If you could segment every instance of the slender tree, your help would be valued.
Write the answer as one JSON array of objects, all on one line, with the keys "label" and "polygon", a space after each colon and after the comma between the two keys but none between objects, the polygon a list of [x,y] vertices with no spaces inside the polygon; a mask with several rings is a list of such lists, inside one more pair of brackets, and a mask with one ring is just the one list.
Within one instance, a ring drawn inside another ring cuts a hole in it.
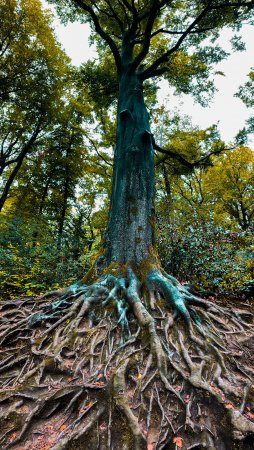
[{"label": "slender tree", "polygon": [[[245,438],[254,433],[250,402],[253,394],[250,382],[252,371],[247,359],[236,360],[235,334],[241,339],[242,353],[250,336],[249,310],[226,308],[211,301],[199,298],[162,269],[155,247],[154,176],[154,143],[144,98],[145,82],[163,75],[180,90],[201,95],[203,82],[207,82],[210,64],[225,55],[217,47],[201,45],[206,37],[215,38],[224,25],[237,25],[252,17],[254,1],[226,1],[220,0],[188,1],[153,0],[149,1],[119,0],[68,0],[56,2],[60,13],[67,18],[80,17],[91,24],[100,53],[109,50],[113,56],[118,87],[116,140],[110,212],[103,247],[91,270],[81,282],[59,292],[52,292],[39,300],[35,311],[34,301],[20,299],[20,305],[27,305],[24,319],[21,308],[13,312],[8,302],[3,305],[4,318],[12,317],[11,325],[4,322],[1,331],[1,342],[11,347],[0,368],[8,387],[18,385],[18,393],[6,390],[4,409],[7,419],[1,440],[9,446],[20,447],[22,439],[30,447],[39,448],[39,440],[32,442],[31,429],[37,419],[48,420],[55,431],[54,418],[60,408],[68,414],[60,432],[54,431],[53,437],[44,436],[46,446],[55,450],[77,448],[171,449],[176,448],[238,449],[251,448]],[[19,409],[18,396],[25,402],[25,418],[18,422],[11,414]],[[16,340],[27,349],[19,356],[14,344]],[[27,380],[35,382],[28,392]],[[19,431],[12,434],[11,423]],[[15,370],[18,364],[22,367],[21,372]]]}]

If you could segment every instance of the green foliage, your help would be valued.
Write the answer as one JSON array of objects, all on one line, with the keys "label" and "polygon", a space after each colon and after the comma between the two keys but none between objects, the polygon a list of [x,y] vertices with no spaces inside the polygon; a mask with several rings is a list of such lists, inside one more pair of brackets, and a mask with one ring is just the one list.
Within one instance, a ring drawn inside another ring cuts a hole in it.
[{"label": "green foliage", "polygon": [[21,216],[12,216],[1,214],[0,219],[0,272],[1,298],[14,298],[19,295],[37,295],[51,289],[56,289],[71,284],[82,277],[90,267],[92,255],[95,252],[100,239],[96,241],[96,229],[91,236],[91,229],[85,220],[78,217],[68,221],[68,229],[69,233],[65,235],[60,251],[57,245],[56,235],[57,231],[53,223],[41,218]]},{"label": "green foliage", "polygon": [[16,176],[27,155],[36,151],[36,146],[43,133],[50,133],[54,128],[62,111],[64,91],[69,75],[69,60],[56,41],[51,24],[51,17],[49,13],[43,11],[39,0],[11,0],[7,2],[0,2],[0,13],[2,21],[0,34],[1,50],[0,73],[0,141],[1,148],[0,161],[0,185],[2,189],[2,194],[0,200],[0,209],[2,208]]},{"label": "green foliage", "polygon": [[[95,152],[96,140],[87,139],[92,131],[91,109],[92,105],[83,106],[78,99],[82,93],[75,91],[73,85],[72,94],[65,98],[65,105],[52,132],[44,135],[37,143],[32,154],[28,155],[19,172],[11,192],[0,215],[0,273],[3,296],[32,295],[69,284],[82,277],[91,264],[92,256],[100,243],[106,222],[104,203],[108,195],[111,166],[109,154],[104,159]],[[96,211],[98,201],[101,209]]]},{"label": "green foliage", "polygon": [[[239,97],[244,103],[246,106],[250,108],[254,106],[254,71],[252,67],[252,69],[248,75],[248,79],[245,84],[241,85],[239,89],[235,96]],[[254,117],[252,116],[246,121],[246,125],[243,130],[240,131],[237,137],[241,139],[242,137],[242,143],[245,145],[248,139],[248,135],[254,133]]]},{"label": "green foliage", "polygon": [[99,63],[95,61],[89,61],[81,66],[80,73],[80,77],[82,81],[87,87],[89,91],[89,94],[94,101],[102,107],[102,106],[107,109],[114,102],[116,102],[117,98],[118,86],[116,70],[114,65],[113,60],[111,55],[107,55],[105,59]]},{"label": "green foliage", "polygon": [[254,70],[251,70],[248,75],[248,81],[242,86],[240,88],[237,94],[235,95],[237,96],[245,103],[247,107],[252,107],[254,104],[254,95],[253,91],[254,81]]},{"label": "green foliage", "polygon": [[[162,260],[167,270],[182,279],[195,285],[204,292],[215,292],[220,293],[244,291],[247,285],[253,282],[254,276],[254,248],[253,244],[254,222],[254,204],[253,151],[245,147],[241,147],[232,151],[223,153],[213,158],[213,166],[196,168],[192,173],[182,173],[175,174],[170,168],[160,174],[158,180],[158,186],[160,190],[160,200],[158,200],[159,224],[159,249]],[[170,191],[166,190],[166,195],[161,183],[170,184]]]},{"label": "green foliage", "polygon": [[16,133],[26,128],[30,122],[31,127],[37,117],[42,116],[44,120],[54,120],[57,106],[55,102],[59,99],[59,95],[64,85],[69,60],[56,41],[53,32],[50,14],[43,11],[39,0],[12,0],[0,3],[0,14],[2,19],[1,34],[0,90],[1,106],[5,115],[11,123],[16,122]]},{"label": "green foliage", "polygon": [[210,220],[205,223],[198,218],[194,219],[191,224],[182,221],[180,225],[173,221],[169,224],[162,222],[159,231],[159,250],[163,265],[167,271],[178,277],[181,281],[190,283],[200,292],[206,295],[210,293],[231,294],[237,294],[246,290],[247,286],[254,278],[254,255],[253,234],[250,232],[236,232],[227,230],[220,226],[216,225],[211,216]]},{"label": "green foliage", "polygon": [[[90,0],[50,0],[55,6],[60,18],[63,22],[76,20],[89,23],[92,31],[90,41],[97,46],[98,58],[96,62],[88,62],[83,69],[83,79],[87,81],[91,92],[94,98],[98,98],[98,94],[102,93],[102,102],[110,104],[114,96],[114,92],[117,87],[117,78],[122,72],[122,68],[134,61],[139,74],[144,74],[144,79],[162,76],[166,78],[171,86],[175,88],[177,94],[182,92],[191,94],[203,105],[207,103],[214,90],[213,80],[209,78],[213,66],[229,55],[216,43],[221,27],[227,26],[236,30],[231,42],[234,51],[242,51],[244,47],[239,35],[239,31],[244,20],[251,23],[253,16],[251,8],[232,5],[228,5],[222,0],[210,3],[206,1],[189,1],[157,2],[144,1],[134,2],[115,0],[100,0],[95,3]],[[145,88],[151,89],[149,85],[145,84]],[[106,98],[103,93],[107,94]]]}]

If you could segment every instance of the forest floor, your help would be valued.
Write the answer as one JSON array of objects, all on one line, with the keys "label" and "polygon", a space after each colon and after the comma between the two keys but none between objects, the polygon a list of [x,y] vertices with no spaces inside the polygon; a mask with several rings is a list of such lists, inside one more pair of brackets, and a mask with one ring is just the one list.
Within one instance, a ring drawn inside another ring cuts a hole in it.
[{"label": "forest floor", "polygon": [[[195,314],[199,316],[209,333],[205,339],[198,327],[188,328],[183,318],[178,316],[166,305],[162,297],[145,306],[156,327],[152,332],[138,321],[134,311],[125,311],[128,327],[119,326],[119,309],[109,303],[103,308],[97,302],[89,312],[83,295],[75,294],[70,301],[62,302],[54,317],[52,306],[57,303],[54,297],[27,297],[1,302],[0,339],[0,414],[1,418],[0,449],[29,450],[75,450],[121,450],[144,449],[149,450],[206,449],[213,450],[254,449],[254,387],[252,380],[254,373],[254,334],[253,329],[254,299],[209,297],[195,307]],[[43,320],[37,322],[38,316],[43,311],[45,315]],[[105,296],[103,290],[99,293],[103,302]],[[50,306],[52,315],[46,317]]]}]

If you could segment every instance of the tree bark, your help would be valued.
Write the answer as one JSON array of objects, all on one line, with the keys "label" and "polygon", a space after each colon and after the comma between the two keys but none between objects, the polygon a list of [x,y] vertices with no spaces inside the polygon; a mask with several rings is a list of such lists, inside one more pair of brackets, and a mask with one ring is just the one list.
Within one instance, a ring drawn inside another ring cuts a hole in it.
[{"label": "tree bark", "polygon": [[154,223],[155,219],[154,204],[154,158],[148,113],[144,102],[143,87],[136,74],[127,71],[120,77],[117,122],[117,135],[114,162],[113,180],[109,218],[106,236],[106,261],[108,265],[115,262],[125,264],[126,262],[138,265],[145,259],[149,257],[154,241]]}]

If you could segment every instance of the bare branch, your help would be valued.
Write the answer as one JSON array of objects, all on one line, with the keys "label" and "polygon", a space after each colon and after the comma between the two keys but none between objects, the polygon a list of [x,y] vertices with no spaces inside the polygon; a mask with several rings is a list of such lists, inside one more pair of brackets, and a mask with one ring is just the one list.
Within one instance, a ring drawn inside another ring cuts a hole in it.
[{"label": "bare branch", "polygon": [[188,161],[183,157],[179,154],[173,151],[168,149],[164,149],[160,147],[160,146],[156,144],[154,138],[152,138],[152,143],[154,150],[156,150],[168,156],[169,157],[177,160],[186,167],[187,167],[190,169],[194,168],[193,164]]},{"label": "bare branch", "polygon": [[127,9],[128,10],[132,13],[131,8],[128,2],[126,2],[123,0],[123,2],[120,0],[118,0],[119,4],[121,7],[125,16],[126,20],[127,23],[130,28],[130,22],[129,17],[127,13]]},{"label": "bare branch", "polygon": [[145,78],[144,78],[143,74],[144,72],[139,75],[140,80],[143,81],[149,79],[149,78],[158,77],[169,71],[169,68],[165,66],[162,66],[157,69],[147,72],[147,74]]}]

